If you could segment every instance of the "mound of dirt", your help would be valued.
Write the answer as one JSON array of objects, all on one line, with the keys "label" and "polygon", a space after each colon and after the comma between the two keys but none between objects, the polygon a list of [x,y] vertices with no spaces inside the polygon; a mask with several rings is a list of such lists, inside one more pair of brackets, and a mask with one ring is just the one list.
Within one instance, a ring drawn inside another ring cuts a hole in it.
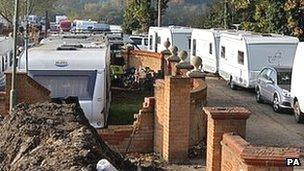
[{"label": "mound of dirt", "polygon": [[95,170],[97,162],[101,159],[108,159],[118,170],[135,170],[134,165],[132,165],[119,154],[111,150],[99,137],[95,129],[90,126],[81,109],[78,104],[65,104],[45,103],[33,104],[35,105],[20,104],[15,108],[11,116],[4,118],[2,123],[0,119],[0,170],[8,171],[9,170]]}]

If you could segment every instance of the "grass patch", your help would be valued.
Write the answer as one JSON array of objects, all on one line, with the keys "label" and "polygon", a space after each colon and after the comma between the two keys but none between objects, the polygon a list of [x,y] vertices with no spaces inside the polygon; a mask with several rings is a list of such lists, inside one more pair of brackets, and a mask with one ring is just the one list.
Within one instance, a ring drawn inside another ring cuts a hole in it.
[{"label": "grass patch", "polygon": [[138,113],[139,109],[141,109],[145,97],[150,97],[153,93],[137,91],[121,90],[113,89],[112,92],[112,101],[110,109],[110,112],[108,120],[108,124],[111,125],[126,125],[133,124],[134,118],[134,113]]}]

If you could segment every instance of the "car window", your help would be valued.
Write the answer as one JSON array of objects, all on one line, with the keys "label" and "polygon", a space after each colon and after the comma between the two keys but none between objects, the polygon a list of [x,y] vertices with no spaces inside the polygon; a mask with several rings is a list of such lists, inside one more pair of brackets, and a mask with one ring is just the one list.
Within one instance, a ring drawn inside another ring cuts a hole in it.
[{"label": "car window", "polygon": [[272,70],[271,69],[270,78],[273,82],[274,81],[276,80],[276,72],[275,72]]},{"label": "car window", "polygon": [[262,70],[262,72],[260,74],[260,76],[266,79],[268,78],[268,74],[267,76],[268,73],[268,69],[266,69]]},{"label": "car window", "polygon": [[290,71],[287,71],[283,72],[278,72],[277,76],[277,80],[279,85],[290,85],[291,83],[291,77],[292,73]]}]

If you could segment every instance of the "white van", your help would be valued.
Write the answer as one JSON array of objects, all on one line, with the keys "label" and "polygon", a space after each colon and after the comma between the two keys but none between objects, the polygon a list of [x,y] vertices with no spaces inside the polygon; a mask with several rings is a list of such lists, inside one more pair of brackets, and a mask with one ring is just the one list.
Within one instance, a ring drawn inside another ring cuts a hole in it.
[{"label": "white van", "polygon": [[219,73],[219,75],[230,83],[230,88],[235,89],[237,85],[246,88],[254,88],[256,84],[256,79],[258,74],[264,67],[269,66],[279,66],[292,67],[295,54],[298,42],[299,42],[298,38],[288,36],[272,34],[262,34],[249,32],[239,31],[230,31],[232,32],[223,33],[221,34],[220,45]]},{"label": "white van", "polygon": [[[29,49],[28,56],[28,74],[39,83],[51,91],[51,98],[66,98],[70,96],[78,96],[80,104],[90,124],[96,128],[101,128],[106,126],[110,102],[109,60],[108,49],[103,42],[99,42],[100,37],[86,36],[71,36],[65,35],[62,38],[52,37],[43,40],[40,46]],[[26,62],[24,54],[19,61],[19,66],[20,70],[24,70]]]},{"label": "white van", "polygon": [[[172,47],[173,46],[177,46],[179,50],[184,50],[188,52],[188,54],[190,54],[191,44],[191,39],[192,29],[188,27],[170,26],[168,27],[150,27],[149,30],[149,37],[148,43],[149,41],[149,46],[148,50],[154,52],[159,52],[159,53],[164,50],[165,50],[164,44],[168,39],[170,42]],[[190,57],[188,57],[189,61]]]},{"label": "white van", "polygon": [[201,58],[203,66],[201,70],[212,73],[217,73],[218,71],[219,51],[220,41],[220,37],[221,33],[226,32],[226,30],[216,29],[193,29],[191,39],[191,57],[197,56]]},{"label": "white van", "polygon": [[304,81],[304,43],[299,43],[296,53],[294,61],[293,69],[292,74],[291,93],[291,96],[293,100],[291,103],[292,108],[293,107],[295,114],[296,121],[299,123],[304,121],[304,93],[303,89]]}]

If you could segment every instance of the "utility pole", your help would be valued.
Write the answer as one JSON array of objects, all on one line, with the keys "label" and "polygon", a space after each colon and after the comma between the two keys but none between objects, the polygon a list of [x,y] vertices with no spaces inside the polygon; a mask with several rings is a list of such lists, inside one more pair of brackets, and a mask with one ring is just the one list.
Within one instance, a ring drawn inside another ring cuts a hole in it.
[{"label": "utility pole", "polygon": [[25,23],[26,21],[25,36],[25,54],[26,60],[25,65],[26,63],[25,70],[26,68],[26,73],[28,73],[28,54],[29,38],[28,33],[29,29],[28,31],[29,27],[28,19],[29,13],[29,8],[30,4],[29,0],[27,0],[26,3],[26,18]]},{"label": "utility pole", "polygon": [[161,27],[161,21],[162,23],[161,19],[162,21],[161,14],[161,7],[162,9],[161,5],[162,1],[161,3],[162,0],[158,0],[158,27]]},{"label": "utility pole", "polygon": [[10,114],[17,103],[17,91],[15,90],[16,84],[16,67],[17,49],[17,37],[18,27],[19,9],[19,0],[15,0],[15,4],[14,19],[14,25],[13,36],[14,40],[13,51],[13,56],[12,73],[11,82],[10,99]]},{"label": "utility pole", "polygon": [[225,0],[224,3],[224,28],[227,29],[228,29],[228,4],[227,0]]}]

